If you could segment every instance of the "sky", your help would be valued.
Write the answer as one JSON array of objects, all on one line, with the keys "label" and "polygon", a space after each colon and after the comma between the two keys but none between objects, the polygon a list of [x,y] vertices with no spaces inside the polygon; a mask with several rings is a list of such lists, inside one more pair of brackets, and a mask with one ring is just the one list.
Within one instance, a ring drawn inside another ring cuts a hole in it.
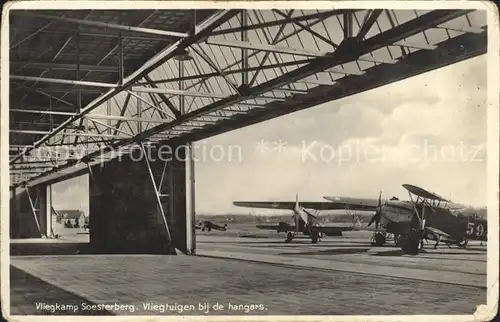
[{"label": "sky", "polygon": [[[232,201],[294,200],[297,193],[301,201],[321,201],[323,196],[377,197],[380,190],[386,198],[397,196],[405,199],[407,195],[401,184],[412,183],[462,204],[486,206],[486,55],[475,58],[353,96],[331,102],[197,142],[196,155],[196,212],[205,214],[256,213],[250,209],[234,207]],[[53,185],[55,209],[80,208],[88,214],[88,177],[84,176]]]}]

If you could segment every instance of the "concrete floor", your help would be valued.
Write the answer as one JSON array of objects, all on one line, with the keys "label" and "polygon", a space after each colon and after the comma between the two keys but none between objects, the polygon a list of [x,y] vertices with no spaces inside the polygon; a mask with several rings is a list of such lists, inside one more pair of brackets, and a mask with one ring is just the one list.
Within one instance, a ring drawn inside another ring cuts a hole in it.
[{"label": "concrete floor", "polygon": [[[197,256],[111,255],[12,256],[11,261],[11,315],[53,314],[40,307],[40,303],[54,304],[74,304],[79,306],[59,307],[54,314],[115,314],[122,315],[183,314],[204,314],[206,302],[210,309],[208,314],[256,314],[277,315],[298,314],[313,315],[400,314],[472,314],[478,305],[486,302],[486,246],[473,245],[468,249],[447,248],[427,249],[417,257],[402,255],[396,247],[369,247],[365,235],[356,233],[325,239],[315,246],[306,239],[298,239],[290,244],[283,244],[284,237],[274,234],[264,238],[226,237],[223,232],[197,234]],[[106,309],[84,307],[80,303],[118,304],[123,306]]]}]

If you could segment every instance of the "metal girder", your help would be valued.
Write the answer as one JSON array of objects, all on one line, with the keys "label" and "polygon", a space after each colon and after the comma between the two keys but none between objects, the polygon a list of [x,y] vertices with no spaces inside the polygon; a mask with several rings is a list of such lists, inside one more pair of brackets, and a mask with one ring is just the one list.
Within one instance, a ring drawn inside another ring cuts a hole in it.
[{"label": "metal girder", "polygon": [[[104,148],[89,154],[91,156],[110,151],[116,148],[178,126],[202,116],[222,108],[239,104],[244,101],[274,90],[280,89],[290,83],[304,81],[310,76],[336,68],[340,64],[357,60],[361,55],[370,53],[385,46],[390,46],[420,32],[466,13],[462,11],[440,10],[434,11],[402,24],[378,35],[355,44],[343,43],[336,51],[325,58],[321,57],[309,60],[308,64],[276,78],[251,88],[240,96],[234,95],[222,98],[218,101],[186,114],[174,121],[165,123],[140,133],[133,138],[113,143]],[[252,124],[253,118],[262,120],[264,117],[287,114],[289,110],[295,110],[318,104],[325,96],[334,99],[331,94],[339,95],[340,90],[344,96],[352,94],[357,81],[364,85],[364,79],[370,79],[369,83],[378,84],[378,79],[373,76],[384,69],[394,70],[391,66],[385,65],[378,67],[372,67],[364,75],[356,75],[356,78],[349,76],[336,80],[333,86],[323,86],[310,90],[310,94],[296,95],[294,99],[283,102],[274,102],[261,106],[267,108],[256,111],[252,111],[246,116],[239,119],[239,127],[245,122]],[[205,135],[216,129],[223,131],[227,130],[224,124],[238,123],[234,120],[223,121],[220,126],[208,128],[198,131],[196,135]],[[426,53],[434,54],[440,50],[441,44],[436,50],[417,52],[420,56]],[[401,57],[401,62],[412,64],[406,57]],[[394,65],[401,69],[405,65],[396,61]],[[383,83],[385,73],[377,74]],[[276,112],[275,106],[279,106],[282,114]],[[196,137],[188,133],[184,138]],[[410,66],[418,70],[423,66]],[[210,115],[221,119],[225,116]],[[419,57],[408,53],[407,57]],[[330,88],[334,93],[327,92],[326,88]],[[240,113],[246,113],[246,111],[234,111]],[[442,59],[448,59],[445,55]],[[403,72],[409,72],[405,68]]]},{"label": "metal girder", "polygon": [[437,46],[435,45],[424,43],[419,43],[408,41],[404,40],[406,41],[400,41],[393,44],[393,46],[402,46],[419,49],[426,50],[433,50],[437,48]]},{"label": "metal girder", "polygon": [[132,121],[137,122],[158,123],[166,123],[170,122],[169,120],[159,119],[148,118],[132,117],[122,116],[108,115],[88,114],[87,113],[86,118],[91,119],[100,119],[111,120]]},{"label": "metal girder", "polygon": [[[40,234],[42,234],[40,226],[37,215],[37,210],[29,192],[29,187],[26,187],[26,193],[28,197],[30,205],[37,227],[38,230]],[[35,202],[36,204],[36,201]]]},{"label": "metal girder", "polygon": [[[268,60],[271,53],[270,52],[266,52],[264,56],[260,62],[259,63],[259,67],[260,67],[254,74],[248,85],[248,86],[252,86],[256,82],[257,78],[262,71],[264,70],[264,66],[262,65],[266,64],[267,60]],[[279,41],[287,25],[286,23],[282,24],[272,40],[271,44],[274,45]],[[295,11],[296,10],[290,10],[286,16],[285,15],[285,19],[289,20],[292,16]],[[247,37],[242,37],[242,41],[246,42],[248,41]],[[278,60],[276,54],[273,54],[273,57],[277,60]],[[247,55],[246,59],[248,60],[248,52],[245,53],[246,57]],[[282,68],[284,66],[282,65],[280,66],[276,66]],[[296,60],[293,61],[297,62]]]},{"label": "metal girder", "polygon": [[449,30],[466,33],[470,33],[479,34],[483,32],[484,30],[480,27],[470,27],[466,26],[456,27],[446,26],[442,26],[435,29],[439,29]]},{"label": "metal girder", "polygon": [[42,82],[65,84],[84,86],[99,87],[112,88],[116,88],[119,86],[115,84],[104,83],[98,82],[83,81],[75,80],[60,79],[50,78],[38,77],[26,76],[14,75],[10,75],[10,79],[15,80],[29,81]]},{"label": "metal girder", "polygon": [[[95,120],[91,119],[92,122],[103,126],[107,128],[109,130],[117,131],[130,137],[134,135],[129,133],[128,133],[118,128],[113,127],[108,124]],[[106,135],[111,135],[112,137],[116,137],[116,135],[112,134],[108,134]],[[88,118],[87,115],[86,118]]]},{"label": "metal girder", "polygon": [[[174,106],[166,96],[161,93],[158,93],[158,95],[161,99],[167,106],[170,110],[175,116],[177,118],[181,116],[181,112]],[[147,75],[145,75],[144,78],[153,88],[158,88],[158,86],[156,84],[152,83],[154,81]]]},{"label": "metal girder", "polygon": [[357,70],[353,68],[341,68],[337,66],[335,67],[329,68],[324,71],[324,72],[341,74],[356,75],[362,75],[367,72],[363,70]]},{"label": "metal girder", "polygon": [[[55,63],[52,62],[48,63],[26,62],[10,62],[11,66],[25,69],[29,68],[44,69],[63,70],[67,70],[71,71],[76,70],[77,66],[75,64]],[[90,65],[89,65],[79,65],[80,71],[91,71],[113,73],[119,73],[119,68],[115,66]]]},{"label": "metal girder", "polygon": [[[61,124],[49,135],[46,136],[34,143],[34,148],[46,142],[53,136],[64,130],[66,126],[78,120],[106,101],[127,88],[159,66],[176,55],[179,51],[184,49],[206,37],[215,29],[233,17],[238,14],[238,10],[220,10],[199,24],[196,29],[198,33],[186,37],[168,46],[161,51],[147,62],[140,68],[124,80],[122,85],[109,91],[93,101],[80,111],[78,115],[72,117]],[[28,149],[8,162],[12,163],[23,157],[30,150]]]},{"label": "metal girder", "polygon": [[34,110],[16,109],[10,109],[9,112],[14,113],[22,113],[37,114],[54,115],[71,116],[75,116],[76,114],[77,113],[65,112],[56,111],[38,110]]},{"label": "metal girder", "polygon": [[[29,91],[38,93],[45,96],[49,98],[52,98],[52,95],[48,94],[49,93],[44,92],[44,89],[36,89],[32,87],[28,86],[24,84],[20,84],[16,82],[13,83],[15,83],[20,87],[21,87]],[[58,101],[67,105],[67,106],[74,107],[75,107],[75,104],[72,103],[65,100],[61,98],[59,98]]]},{"label": "metal girder", "polygon": [[[172,242],[170,231],[165,212],[163,208],[163,204],[161,200],[161,198],[165,196],[165,195],[160,194],[161,190],[161,185],[163,181],[163,177],[165,176],[165,171],[167,166],[167,162],[164,162],[164,167],[162,172],[161,179],[159,187],[157,187],[156,181],[149,161],[149,157],[147,157],[143,159],[145,159],[150,177],[150,179],[153,185],[158,205],[166,230],[167,235],[170,243]],[[143,144],[141,142],[141,148],[144,155],[148,155]]]},{"label": "metal girder", "polygon": [[[111,38],[116,39],[119,35],[120,31],[119,30],[115,33],[109,32],[113,30],[108,30],[107,33],[94,31],[90,32],[86,32],[84,31],[80,32],[80,36],[90,37],[97,38]],[[34,30],[26,28],[15,28],[18,30],[28,32],[36,32],[39,30],[41,32],[45,32],[53,34],[62,35],[73,35],[75,31],[71,30],[57,30],[53,29],[47,30],[46,28],[42,30],[39,29],[38,30]],[[163,41],[167,38],[163,37],[146,36],[145,34],[140,36],[128,35],[123,36],[123,39],[137,40],[144,41]]]},{"label": "metal girder", "polygon": [[[18,174],[23,176],[29,174],[36,174],[38,175],[43,173],[44,172],[43,170],[33,171],[27,171],[24,169],[10,169],[10,176],[14,176],[18,175]],[[17,171],[21,171],[22,172],[17,172]]]},{"label": "metal girder", "polygon": [[[195,92],[180,90],[161,88],[136,87],[135,87],[132,87],[132,91],[138,92],[155,93],[161,93],[173,95],[186,96],[196,97],[213,98],[220,98],[220,99],[228,97],[229,94],[217,94],[213,93]],[[249,98],[246,99],[256,99],[277,100],[282,100],[286,99],[282,97],[260,96]]]},{"label": "metal girder", "polygon": [[243,41],[233,40],[207,40],[206,43],[210,45],[222,46],[235,48],[242,49],[248,49],[279,53],[294,55],[308,56],[313,57],[320,57],[329,54],[329,52],[319,52],[311,51],[303,49],[291,48],[281,46]]},{"label": "metal girder", "polygon": [[[208,40],[207,44],[211,45],[224,46],[236,48],[243,48],[284,54],[304,56],[311,57],[325,58],[333,54],[330,52],[323,52],[310,50],[291,48],[280,46],[239,41],[234,40],[230,41],[220,40]],[[397,62],[397,60],[381,59],[376,59],[372,57],[363,57],[359,56],[356,60],[381,63],[392,64]]]},{"label": "metal girder", "polygon": [[[64,136],[76,136],[86,137],[115,138],[125,138],[123,137],[122,137],[111,135],[95,133],[79,133],[75,132],[73,133],[62,133],[59,135]],[[26,130],[9,130],[10,133],[24,134],[43,135],[48,135],[53,133],[50,131],[27,130]]]},{"label": "metal girder", "polygon": [[[248,68],[248,52],[246,49],[242,49],[241,54],[242,67],[243,69]],[[241,24],[243,28],[247,28],[248,26],[248,15],[246,10],[242,10],[241,15]],[[242,74],[242,78],[241,83],[243,86],[247,86],[249,81],[248,76],[248,72],[243,72]],[[241,40],[244,42],[248,41],[248,30],[242,30],[241,33]],[[220,72],[222,76],[227,79],[227,77],[224,72],[221,69]],[[237,88],[236,91],[238,91]]]},{"label": "metal girder", "polygon": [[119,85],[123,85],[123,81],[125,72],[124,65],[125,61],[124,56],[123,35],[120,32],[118,39],[118,51],[119,49],[118,58],[118,70],[119,76],[118,74],[119,79],[118,83]]},{"label": "metal girder", "polygon": [[191,92],[182,90],[178,90],[163,88],[158,88],[138,87],[132,87],[132,91],[136,92],[155,93],[159,93],[175,95],[186,96],[198,97],[215,98],[223,98],[227,97],[227,95],[221,94],[207,93],[199,92]]},{"label": "metal girder", "polygon": [[169,31],[147,28],[128,26],[95,21],[77,19],[62,17],[55,16],[42,14],[34,14],[29,12],[17,11],[12,11],[12,14],[29,16],[51,20],[61,21],[73,23],[90,26],[106,28],[120,30],[125,31],[142,33],[158,35],[171,37],[182,38],[187,37],[189,34],[179,32]]},{"label": "metal girder", "polygon": [[[397,81],[439,68],[486,53],[487,43],[487,32],[483,30],[483,35],[479,37],[474,34],[465,34],[441,43],[435,51],[420,51],[406,55],[404,60],[394,65],[386,66],[381,65],[373,67],[370,71],[361,76],[347,76],[341,79],[334,85],[319,87],[291,102],[279,102],[273,103],[263,109],[255,109],[248,113],[247,117],[239,119],[228,120],[217,127],[208,127],[194,132],[181,138],[183,139],[195,141],[237,129],[291,113],[373,89]],[[469,44],[466,51],[462,44]]]},{"label": "metal girder", "polygon": [[9,50],[10,49],[13,49],[17,47],[26,41],[27,41],[33,38],[37,35],[42,32],[46,29],[50,27],[54,22],[51,22],[34,31],[28,36],[10,46]]},{"label": "metal girder", "polygon": [[370,38],[364,41],[366,47],[372,49],[369,51],[374,51],[383,47],[387,44],[393,44],[432,27],[435,27],[445,22],[464,15],[474,10],[435,10],[418,17]]},{"label": "metal girder", "polygon": [[316,19],[320,19],[324,17],[328,17],[334,15],[340,15],[349,12],[359,11],[360,10],[344,9],[339,9],[325,12],[321,12],[308,15],[304,15],[287,19],[283,19],[267,22],[257,24],[253,24],[243,27],[228,28],[212,32],[210,36],[220,35],[230,33],[241,32],[247,30],[258,29],[281,25],[292,22],[296,22]]},{"label": "metal girder", "polygon": [[353,35],[352,29],[353,27],[353,20],[352,18],[354,13],[350,12],[345,12],[343,15],[343,23],[344,39],[348,39],[352,37]]},{"label": "metal girder", "polygon": [[[78,88],[50,87],[46,87],[39,89],[44,92],[40,94],[50,97],[50,93],[66,93],[66,94],[79,92],[83,94],[98,94],[100,95],[109,89],[103,88],[86,88],[82,87]],[[62,101],[64,100],[58,99],[58,101]],[[55,100],[55,97],[52,98]]]},{"label": "metal girder", "polygon": [[[381,14],[382,14],[383,10],[379,9],[375,9],[377,10],[370,10],[366,17],[366,18],[361,28],[356,36],[356,37],[361,40],[366,38],[365,37],[368,32],[372,27]],[[352,20],[350,23],[352,24]],[[349,16],[352,17],[352,15]]]},{"label": "metal girder", "polygon": [[[227,75],[256,71],[257,73],[264,70],[271,69],[288,66],[297,66],[303,64],[309,63],[314,59],[304,59],[300,60],[258,66],[250,67],[244,69],[228,70],[224,70],[224,73]],[[215,77],[220,75],[217,71],[212,73],[206,73],[197,75],[193,75],[181,77],[175,77],[167,79],[163,79],[154,81],[152,80],[145,83],[140,82],[136,83],[137,86],[142,85],[148,85],[152,86],[155,84],[175,82],[193,80],[197,80],[205,78]],[[270,52],[266,52],[267,55]]]},{"label": "metal girder", "polygon": [[[222,76],[229,86],[237,93],[239,92],[237,85],[230,80],[225,73],[225,72],[220,69],[215,62],[213,62],[207,54],[203,51],[201,47],[197,50],[195,46],[191,46],[192,50],[198,54],[212,69],[216,70],[219,75]],[[246,64],[243,68],[247,68]]]},{"label": "metal girder", "polygon": [[[315,37],[321,40],[329,45],[333,47],[337,47],[338,45],[326,37],[315,31],[302,23],[298,21],[291,21],[292,23],[296,25],[303,30],[307,31],[308,32]],[[291,17],[289,17],[284,13],[279,10],[273,8],[273,12],[275,12],[282,17],[286,19],[290,20]],[[244,41],[246,40],[241,39]]]},{"label": "metal girder", "polygon": [[140,118],[142,115],[141,116],[142,112],[141,102],[142,102],[154,109],[161,115],[165,117],[165,116],[169,118],[173,119],[173,117],[167,114],[164,110],[157,106],[149,102],[143,98],[139,95],[136,94],[129,90],[128,93],[132,96],[138,99],[137,106],[138,112],[137,114]]}]

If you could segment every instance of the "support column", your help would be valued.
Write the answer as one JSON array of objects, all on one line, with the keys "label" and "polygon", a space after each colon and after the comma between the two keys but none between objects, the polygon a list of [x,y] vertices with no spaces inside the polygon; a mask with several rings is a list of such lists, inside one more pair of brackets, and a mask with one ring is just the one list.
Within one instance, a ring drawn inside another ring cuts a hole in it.
[{"label": "support column", "polygon": [[19,230],[19,217],[17,203],[18,199],[16,195],[16,188],[11,189],[10,208],[10,216],[9,223],[10,221],[9,234],[10,238],[18,238]]},{"label": "support column", "polygon": [[49,237],[48,230],[50,233],[50,218],[47,216],[50,215],[50,211],[47,213],[47,208],[49,203],[48,200],[48,196],[47,192],[48,192],[47,186],[43,185],[43,186],[36,186],[38,197],[38,204],[34,207],[37,207],[37,211],[38,219],[40,226],[40,233],[41,237]]},{"label": "support column", "polygon": [[167,164],[167,178],[169,185],[169,208],[168,217],[172,232],[172,241],[174,246],[186,254],[191,254],[191,241],[188,242],[188,227],[192,226],[192,223],[188,223],[187,216],[187,211],[188,207],[186,202],[187,192],[186,175],[187,177],[187,157],[189,149],[186,145],[180,143],[179,145],[171,146],[173,152],[171,160]]},{"label": "support column", "polygon": [[45,235],[48,237],[53,237],[52,228],[52,208],[53,204],[52,203],[52,185],[47,185],[46,188],[46,199],[45,216],[46,220]]},{"label": "support column", "polygon": [[195,255],[195,248],[196,242],[195,238],[196,234],[195,229],[195,221],[196,223],[195,214],[195,163],[194,165],[195,158],[192,144],[190,141],[186,146],[186,213],[186,247],[190,255]]}]

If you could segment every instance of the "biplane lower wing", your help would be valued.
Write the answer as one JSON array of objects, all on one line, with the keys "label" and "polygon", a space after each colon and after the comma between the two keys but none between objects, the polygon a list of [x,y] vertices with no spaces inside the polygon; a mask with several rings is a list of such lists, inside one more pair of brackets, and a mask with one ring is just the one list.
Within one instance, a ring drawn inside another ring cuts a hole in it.
[{"label": "biplane lower wing", "polygon": [[340,232],[347,231],[353,231],[355,228],[352,226],[315,226],[311,227],[311,232],[316,232],[325,234],[327,236],[335,236],[339,235]]},{"label": "biplane lower wing", "polygon": [[284,225],[280,224],[276,225],[276,224],[274,225],[257,225],[255,226],[259,229],[266,230],[271,230],[283,232],[291,231],[295,231],[295,228],[297,228],[293,225]]},{"label": "biplane lower wing", "polygon": [[454,238],[450,235],[438,229],[431,227],[426,227],[423,229],[427,232],[425,233],[430,233],[439,236],[441,240],[446,241],[444,240],[448,240],[452,241],[453,239]]},{"label": "biplane lower wing", "polygon": [[[236,201],[232,204],[239,207],[257,208],[272,209],[278,209],[291,210],[295,209],[296,203],[295,201],[278,201],[274,202],[248,201]],[[340,205],[327,202],[300,202],[300,206],[307,209],[322,210],[344,210],[345,208]]]},{"label": "biplane lower wing", "polygon": [[[309,228],[313,232],[322,233],[328,236],[338,236],[340,232],[347,231],[351,231],[355,229],[354,227],[350,226],[314,226]],[[296,225],[285,225],[279,224],[277,225],[256,225],[257,229],[267,230],[271,230],[281,232],[296,231]]]}]

